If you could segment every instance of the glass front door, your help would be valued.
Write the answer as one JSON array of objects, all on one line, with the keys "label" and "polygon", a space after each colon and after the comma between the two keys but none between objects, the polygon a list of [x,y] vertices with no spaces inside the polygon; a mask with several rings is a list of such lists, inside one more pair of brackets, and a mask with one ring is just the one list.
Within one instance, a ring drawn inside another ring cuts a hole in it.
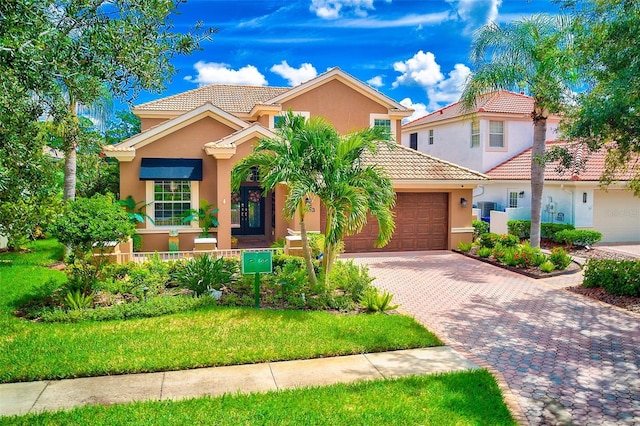
[{"label": "glass front door", "polygon": [[243,186],[238,193],[233,193],[231,197],[231,215],[232,235],[264,235],[265,201],[262,188],[258,186]]}]

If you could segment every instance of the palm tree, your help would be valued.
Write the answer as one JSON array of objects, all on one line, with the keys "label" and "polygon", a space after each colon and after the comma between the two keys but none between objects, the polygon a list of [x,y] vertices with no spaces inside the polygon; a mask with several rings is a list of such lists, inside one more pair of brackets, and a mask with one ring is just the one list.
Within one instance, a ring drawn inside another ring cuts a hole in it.
[{"label": "palm tree", "polygon": [[[336,248],[345,236],[360,232],[366,223],[369,214],[376,218],[379,230],[376,246],[381,247],[387,244],[391,238],[395,226],[392,209],[395,204],[395,193],[390,180],[381,169],[375,166],[368,166],[363,163],[365,153],[376,154],[379,143],[387,139],[380,128],[372,128],[342,137],[334,130],[329,144],[325,145],[324,154],[325,164],[322,181],[318,188],[317,194],[326,210],[326,217],[323,268],[325,284],[336,255]],[[392,146],[393,142],[387,142]]]},{"label": "palm tree", "polygon": [[262,187],[266,191],[273,191],[278,184],[285,183],[289,190],[283,211],[286,218],[290,220],[298,213],[304,258],[311,286],[318,284],[311,256],[305,221],[305,217],[309,210],[307,199],[314,194],[316,174],[310,172],[318,169],[318,160],[317,151],[308,146],[308,139],[301,137],[303,128],[312,126],[314,120],[307,124],[304,117],[296,116],[289,111],[284,117],[278,131],[278,137],[261,139],[255,148],[253,153],[243,159],[235,165],[232,171],[231,180],[232,189],[237,191],[241,184],[246,178],[254,167],[257,167]]},{"label": "palm tree", "polygon": [[542,198],[544,183],[546,124],[549,114],[561,112],[563,105],[570,94],[570,86],[576,79],[573,53],[571,49],[571,37],[569,32],[570,20],[562,16],[536,15],[502,26],[492,23],[482,27],[475,32],[471,52],[471,61],[475,68],[462,94],[462,102],[471,110],[478,97],[488,92],[504,89],[509,90],[524,90],[535,99],[531,116],[534,126],[531,171],[531,246],[536,247],[540,245],[540,233]]}]

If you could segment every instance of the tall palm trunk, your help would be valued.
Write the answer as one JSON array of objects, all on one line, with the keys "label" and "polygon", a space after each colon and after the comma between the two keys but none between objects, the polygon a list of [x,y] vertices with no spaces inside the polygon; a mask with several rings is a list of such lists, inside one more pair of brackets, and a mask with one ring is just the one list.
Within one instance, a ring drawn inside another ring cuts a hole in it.
[{"label": "tall palm trunk", "polygon": [[77,165],[78,129],[78,119],[76,111],[76,102],[72,98],[69,103],[69,117],[65,126],[64,132],[65,144],[64,188],[63,189],[63,198],[66,200],[75,200],[76,185]]},{"label": "tall palm trunk", "polygon": [[307,232],[306,228],[305,217],[305,208],[304,201],[301,201],[298,207],[300,226],[301,240],[302,244],[303,254],[308,274],[309,282],[312,287],[317,287],[317,279],[313,265]]},{"label": "tall palm trunk", "polygon": [[546,115],[539,111],[539,107],[536,106],[534,116],[534,133],[531,164],[531,221],[530,244],[533,247],[539,247],[541,236],[541,221],[542,199],[544,184],[545,161],[544,157],[546,137]]}]

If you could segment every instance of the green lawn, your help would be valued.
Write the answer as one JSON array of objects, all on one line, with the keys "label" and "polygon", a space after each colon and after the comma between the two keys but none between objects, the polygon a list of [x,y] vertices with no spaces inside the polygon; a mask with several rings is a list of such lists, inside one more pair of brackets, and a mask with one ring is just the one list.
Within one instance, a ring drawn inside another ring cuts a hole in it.
[{"label": "green lawn", "polygon": [[48,269],[45,265],[60,257],[61,247],[50,240],[34,244],[35,252],[23,254],[0,254],[0,327],[3,331],[0,337],[0,383],[126,373],[158,371],[281,360],[297,359],[442,345],[435,336],[411,318],[399,315],[336,315],[324,312],[262,310],[246,308],[216,307],[160,317],[121,321],[66,323],[39,323],[26,321],[15,317],[12,312],[33,293],[38,292],[49,278],[61,282],[66,279],[64,273]]},{"label": "green lawn", "polygon": [[380,425],[516,425],[503,402],[499,390],[492,376],[485,370],[469,372],[404,378],[395,380],[366,382],[247,395],[227,395],[215,398],[201,398],[172,402],[146,402],[121,405],[81,407],[71,411],[7,418],[0,417],[0,424],[23,425],[62,425],[71,424],[94,425],[186,425],[201,424],[224,425]]},{"label": "green lawn", "polygon": [[[36,323],[17,318],[12,314],[16,308],[45,287],[48,279],[61,284],[66,278],[64,274],[45,266],[61,257],[61,248],[54,241],[40,241],[33,246],[34,253],[0,255],[0,382],[9,382],[135,372],[143,372],[326,356],[441,345],[436,337],[411,318],[399,315],[336,315],[324,312],[260,310],[243,308],[216,307],[160,317],[121,321],[66,323]],[[215,398],[200,398],[180,401],[142,402],[109,406],[87,406],[68,411],[11,417],[0,417],[0,424],[49,425],[77,424],[98,425],[128,424],[143,425],[209,424],[224,425],[378,425],[382,424],[405,425],[425,424],[448,425],[514,424],[495,381],[486,370],[377,381],[246,395],[227,395]]]}]

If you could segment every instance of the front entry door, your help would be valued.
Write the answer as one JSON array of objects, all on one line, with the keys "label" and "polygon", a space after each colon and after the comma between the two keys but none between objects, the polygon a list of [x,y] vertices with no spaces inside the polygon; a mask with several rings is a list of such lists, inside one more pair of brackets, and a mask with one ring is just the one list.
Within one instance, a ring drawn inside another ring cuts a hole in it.
[{"label": "front entry door", "polygon": [[265,200],[261,186],[241,186],[239,193],[233,193],[231,197],[231,215],[232,235],[264,235]]}]

